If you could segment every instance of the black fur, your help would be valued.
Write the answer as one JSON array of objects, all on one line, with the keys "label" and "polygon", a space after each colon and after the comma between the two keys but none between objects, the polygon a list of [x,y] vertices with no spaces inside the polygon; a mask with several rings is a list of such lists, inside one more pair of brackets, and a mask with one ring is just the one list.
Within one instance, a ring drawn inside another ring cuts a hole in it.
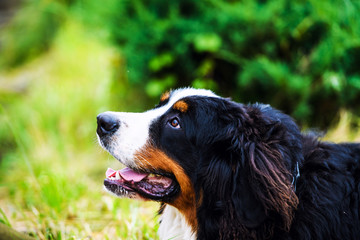
[{"label": "black fur", "polygon": [[[197,232],[198,239],[344,239],[360,239],[359,201],[360,157],[360,144],[336,144],[318,141],[314,136],[303,135],[290,117],[266,105],[257,104],[251,105],[238,104],[227,99],[191,96],[184,99],[190,108],[184,113],[171,109],[156,122],[152,126],[150,130],[154,143],[182,166],[193,183],[198,203],[197,214],[198,227]],[[178,118],[182,129],[172,129],[167,124],[174,116]],[[298,165],[300,170],[300,176],[296,182],[296,191],[293,183]]]}]

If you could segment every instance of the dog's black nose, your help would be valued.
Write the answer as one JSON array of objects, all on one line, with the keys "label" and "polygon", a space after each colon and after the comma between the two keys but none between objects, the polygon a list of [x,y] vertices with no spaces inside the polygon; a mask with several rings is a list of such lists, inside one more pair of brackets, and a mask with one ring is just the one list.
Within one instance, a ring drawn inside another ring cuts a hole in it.
[{"label": "dog's black nose", "polygon": [[97,129],[97,133],[100,137],[105,135],[113,133],[119,128],[120,124],[119,120],[112,114],[110,113],[102,113],[97,116],[97,125],[98,123]]}]

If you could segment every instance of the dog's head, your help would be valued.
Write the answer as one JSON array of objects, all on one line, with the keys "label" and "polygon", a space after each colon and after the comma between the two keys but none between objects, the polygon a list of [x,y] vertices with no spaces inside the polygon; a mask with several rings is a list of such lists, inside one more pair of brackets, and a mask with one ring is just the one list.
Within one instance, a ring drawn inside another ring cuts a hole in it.
[{"label": "dog's head", "polygon": [[98,124],[97,133],[101,146],[127,167],[120,171],[108,170],[104,184],[106,189],[118,196],[154,200],[174,206],[183,214],[194,231],[202,231],[200,224],[207,219],[207,234],[219,234],[219,229],[223,229],[224,233],[231,228],[256,228],[271,218],[277,218],[282,228],[288,228],[292,218],[292,213],[297,204],[297,200],[292,183],[293,171],[301,157],[301,137],[297,126],[288,116],[277,111],[266,105],[243,105],[218,96],[210,91],[185,88],[163,94],[158,106],[143,113],[129,113],[107,112],[97,115]]}]

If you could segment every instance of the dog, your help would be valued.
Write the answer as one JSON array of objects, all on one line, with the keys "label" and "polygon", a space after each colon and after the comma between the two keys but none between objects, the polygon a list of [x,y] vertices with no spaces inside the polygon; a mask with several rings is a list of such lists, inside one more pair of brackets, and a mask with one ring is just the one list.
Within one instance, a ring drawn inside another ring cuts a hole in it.
[{"label": "dog", "polygon": [[127,167],[122,170],[107,170],[104,182],[105,189],[116,196],[160,202],[160,224],[158,232],[160,239],[302,239],[337,239],[341,240],[360,239],[359,197],[360,189],[360,143],[335,144],[321,141],[314,135],[301,133],[298,126],[291,117],[267,105],[261,104],[242,104],[219,96],[208,90],[183,88],[162,94],[158,105],[154,109],[141,113],[105,112],[97,116],[97,134],[100,145]]}]

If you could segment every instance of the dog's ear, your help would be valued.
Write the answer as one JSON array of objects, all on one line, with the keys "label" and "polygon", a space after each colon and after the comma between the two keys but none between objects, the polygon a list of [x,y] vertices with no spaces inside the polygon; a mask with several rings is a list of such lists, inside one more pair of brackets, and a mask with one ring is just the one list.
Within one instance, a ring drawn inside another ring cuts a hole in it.
[{"label": "dog's ear", "polygon": [[[289,230],[298,201],[292,185],[292,168],[301,157],[301,137],[297,126],[290,117],[265,105],[252,105],[246,106],[233,103],[232,109],[228,109],[229,115],[222,117],[222,122],[228,123],[218,138],[213,153],[221,152],[222,156],[214,155],[206,172],[214,176],[213,180],[218,181],[206,186],[212,189],[213,193],[222,198],[226,207],[229,216],[225,216],[222,224],[221,229],[234,228],[256,229],[265,222],[268,217],[272,222],[276,222],[278,227]],[[238,218],[241,222],[241,226],[235,226]],[[272,226],[268,226],[266,231],[271,231]]]},{"label": "dog's ear", "polygon": [[[233,148],[241,154],[239,156],[241,165],[236,165],[241,168],[242,175],[239,179],[247,184],[246,192],[238,196],[240,202],[239,207],[242,209],[245,222],[249,227],[256,226],[267,217],[278,218],[279,226],[288,231],[292,221],[294,210],[297,208],[298,200],[292,185],[292,168],[301,159],[301,137],[298,128],[292,119],[286,115],[268,106],[260,105],[243,106],[240,118],[242,120],[240,125],[233,129],[234,133],[232,138]],[[244,196],[248,190],[253,197]]]},{"label": "dog's ear", "polygon": [[252,187],[249,183],[250,178],[250,174],[244,169],[238,166],[237,165],[238,169],[234,169],[236,173],[234,177],[234,182],[236,181],[232,195],[232,199],[233,209],[237,216],[241,220],[241,224],[248,228],[255,228],[262,224],[267,217],[265,209],[261,201],[257,198],[256,193]]},{"label": "dog's ear", "polygon": [[248,162],[247,168],[249,169],[248,182],[249,186],[258,202],[262,205],[266,215],[272,215],[274,214],[280,217],[281,222],[280,226],[289,231],[293,216],[293,211],[297,208],[298,200],[291,182],[292,177],[289,170],[285,166],[282,152],[275,148],[270,148],[266,144],[260,143],[251,143],[245,148],[246,154],[246,159]]},{"label": "dog's ear", "polygon": [[[238,238],[245,236],[252,236],[251,238],[264,238],[273,231],[275,226],[289,231],[298,200],[292,185],[292,170],[302,157],[301,148],[301,136],[298,127],[290,117],[265,105],[243,105],[232,102],[224,105],[227,109],[220,109],[221,114],[217,116],[218,121],[216,135],[205,152],[199,155],[205,158],[200,161],[203,165],[199,172],[201,187],[203,191],[202,205],[198,217],[210,212],[212,216],[207,218],[207,224],[213,228],[207,228],[207,232],[217,226],[221,237]],[[208,219],[219,219],[211,225]],[[257,236],[261,233],[266,235]]]}]

